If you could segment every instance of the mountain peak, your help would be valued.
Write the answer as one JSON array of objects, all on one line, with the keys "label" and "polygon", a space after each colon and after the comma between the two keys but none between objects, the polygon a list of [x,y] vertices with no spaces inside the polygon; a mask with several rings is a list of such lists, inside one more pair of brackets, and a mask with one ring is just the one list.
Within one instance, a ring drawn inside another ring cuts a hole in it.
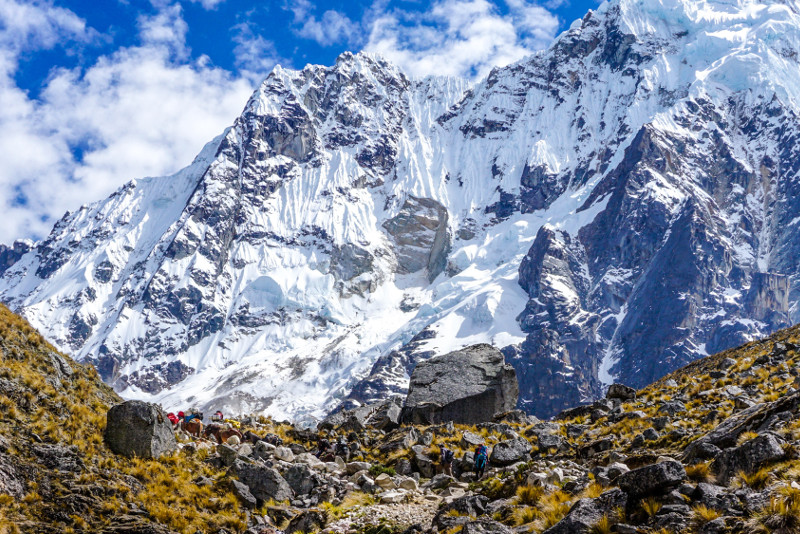
[{"label": "mountain peak", "polygon": [[549,49],[492,73],[474,86],[452,77],[412,80],[376,55],[344,53],[332,67],[309,66],[300,71],[276,68],[252,96],[241,116],[188,167],[174,176],[135,181],[108,198],[59,221],[50,236],[8,269],[0,280],[0,295],[60,346],[93,363],[123,395],[158,400],[170,407],[202,402],[232,412],[260,411],[282,417],[317,418],[340,403],[357,404],[404,392],[417,361],[479,342],[500,346],[520,378],[520,407],[543,416],[597,396],[614,379],[639,387],[695,359],[799,321],[800,260],[792,229],[800,219],[798,97],[798,14],[787,3],[622,1],[603,5],[559,37]]}]

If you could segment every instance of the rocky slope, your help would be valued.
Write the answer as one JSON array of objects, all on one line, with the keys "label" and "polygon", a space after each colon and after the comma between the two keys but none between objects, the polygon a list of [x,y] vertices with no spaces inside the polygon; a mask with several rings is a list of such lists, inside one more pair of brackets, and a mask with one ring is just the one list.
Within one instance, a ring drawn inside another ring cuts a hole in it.
[{"label": "rocky slope", "polygon": [[[571,409],[547,423],[519,412],[502,413],[494,422],[471,425],[399,426],[399,410],[363,409],[337,416],[325,424],[329,440],[338,435],[348,440],[350,457],[315,458],[319,434],[260,417],[241,420],[245,440],[219,444],[178,436],[178,451],[162,453],[159,458],[129,459],[111,454],[103,440],[107,407],[119,400],[88,366],[81,366],[54,352],[25,322],[0,307],[0,437],[0,532],[102,532],[106,533],[229,532],[268,534],[318,531],[325,534],[464,533],[679,533],[798,532],[800,519],[800,326],[782,331],[772,337],[701,360],[638,392],[625,386],[612,386],[606,399]],[[490,446],[489,467],[481,480],[473,473],[472,450],[482,442]],[[452,477],[439,473],[438,458],[442,446],[456,451]]]},{"label": "rocky slope", "polygon": [[242,531],[246,526],[246,514],[225,484],[204,488],[191,483],[195,477],[217,473],[195,457],[174,455],[160,461],[122,458],[111,453],[104,443],[103,434],[108,408],[122,401],[100,378],[93,367],[76,363],[53,348],[26,322],[0,304],[0,533],[58,534],[88,532],[110,534],[168,534],[176,530],[184,532],[205,532]]},{"label": "rocky slope", "polygon": [[520,377],[520,407],[546,417],[567,406],[597,398],[615,380],[640,387],[696,359],[798,322],[798,131],[800,16],[794,3],[777,1],[613,0],[578,21],[547,50],[493,73],[472,87],[453,79],[413,80],[373,55],[343,54],[332,67],[309,66],[299,72],[277,68],[257,90],[234,125],[207,146],[192,165],[174,176],[133,181],[108,198],[63,217],[49,237],[9,268],[0,280],[0,298],[35,324],[60,348],[96,365],[103,378],[125,396],[158,400],[171,408],[197,402],[239,413],[255,411],[313,421],[342,402],[347,406],[405,393],[411,371],[420,359],[484,341],[502,348]]}]

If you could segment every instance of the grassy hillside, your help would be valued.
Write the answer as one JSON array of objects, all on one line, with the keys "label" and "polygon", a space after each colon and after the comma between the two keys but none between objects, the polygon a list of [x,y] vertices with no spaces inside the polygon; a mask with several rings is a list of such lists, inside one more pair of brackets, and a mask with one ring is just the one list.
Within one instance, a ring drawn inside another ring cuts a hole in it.
[{"label": "grassy hillside", "polygon": [[121,400],[99,377],[92,367],[79,364],[60,354],[21,318],[0,304],[0,471],[5,475],[0,482],[0,533],[24,532],[93,532],[124,527],[133,531],[164,532],[171,530],[182,532],[215,531],[221,528],[243,531],[245,514],[234,497],[226,489],[216,486],[199,487],[190,481],[201,475],[214,477],[221,475],[202,462],[202,454],[191,456],[182,452],[160,460],[129,460],[112,454],[103,443],[106,411]]}]

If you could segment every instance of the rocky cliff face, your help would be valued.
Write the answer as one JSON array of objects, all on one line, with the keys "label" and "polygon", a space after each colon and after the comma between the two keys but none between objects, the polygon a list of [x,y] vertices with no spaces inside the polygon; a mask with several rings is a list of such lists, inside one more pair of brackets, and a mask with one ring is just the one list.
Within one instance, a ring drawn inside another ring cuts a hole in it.
[{"label": "rocky cliff face", "polygon": [[18,240],[10,247],[0,244],[0,274],[4,273],[7,270],[25,254],[33,248],[33,244],[28,241]]},{"label": "rocky cliff face", "polygon": [[334,66],[274,71],[257,90],[234,125],[206,147],[191,166],[174,176],[133,181],[108,198],[59,220],[51,235],[7,270],[0,281],[0,296],[62,347],[91,362],[123,395],[159,400],[168,406],[205,401],[230,412],[261,410],[281,416],[318,417],[341,402],[354,404],[405,392],[414,364],[432,355],[483,342],[499,345],[518,372],[522,408],[547,417],[565,406],[595,398],[615,379],[639,387],[690,361],[798,321],[798,142],[800,18],[792,4],[707,2],[701,10],[693,0],[615,0],[586,15],[543,52],[494,72],[474,86],[452,79],[412,80],[378,57],[344,54]]}]

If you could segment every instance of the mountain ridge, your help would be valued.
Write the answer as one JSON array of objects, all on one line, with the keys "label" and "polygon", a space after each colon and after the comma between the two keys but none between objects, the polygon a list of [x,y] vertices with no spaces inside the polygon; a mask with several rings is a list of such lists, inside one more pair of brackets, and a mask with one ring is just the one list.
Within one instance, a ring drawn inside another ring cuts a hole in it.
[{"label": "mountain ridge", "polygon": [[176,405],[197,402],[220,405],[231,413],[257,411],[313,421],[342,402],[349,406],[403,393],[417,360],[482,341],[501,346],[520,376],[521,407],[542,417],[598,396],[613,379],[639,387],[695,359],[798,322],[797,241],[791,228],[800,218],[796,116],[800,19],[795,5],[776,2],[713,2],[621,0],[604,4],[561,35],[549,49],[491,73],[475,85],[454,79],[412,80],[377,56],[344,53],[332,67],[309,66],[299,72],[277,68],[251,97],[242,115],[188,167],[174,176],[131,182],[109,198],[61,219],[50,236],[6,271],[0,281],[0,298],[44,330],[55,343],[96,364],[103,377],[125,395]]}]

